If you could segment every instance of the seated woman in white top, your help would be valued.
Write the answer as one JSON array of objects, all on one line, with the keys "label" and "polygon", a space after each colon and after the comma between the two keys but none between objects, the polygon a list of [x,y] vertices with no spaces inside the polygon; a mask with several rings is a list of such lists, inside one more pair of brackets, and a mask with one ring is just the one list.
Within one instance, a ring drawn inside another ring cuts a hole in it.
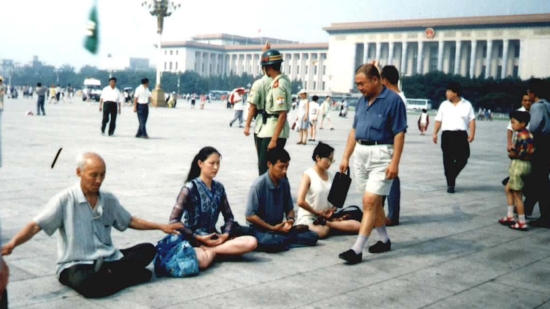
[{"label": "seated woman in white top", "polygon": [[316,232],[320,238],[327,238],[332,229],[348,233],[356,233],[359,231],[360,221],[354,220],[344,220],[332,219],[335,209],[328,200],[328,197],[334,176],[328,170],[334,161],[334,148],[320,141],[314,150],[312,158],[315,163],[315,165],[304,172],[301,182],[298,195],[298,211],[296,224],[303,224],[308,225],[310,230]]}]

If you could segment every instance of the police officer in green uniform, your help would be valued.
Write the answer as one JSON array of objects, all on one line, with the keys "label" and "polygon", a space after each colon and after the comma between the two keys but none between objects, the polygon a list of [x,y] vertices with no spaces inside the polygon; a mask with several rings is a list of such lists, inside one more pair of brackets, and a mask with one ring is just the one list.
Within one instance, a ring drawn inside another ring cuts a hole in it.
[{"label": "police officer in green uniform", "polygon": [[[253,83],[252,87],[248,96],[247,102],[249,103],[249,109],[244,131],[245,136],[250,136],[250,127],[253,117],[255,117],[254,142],[258,157],[258,161],[260,157],[258,139],[257,135],[261,129],[263,125],[263,115],[265,112],[265,107],[267,95],[272,82],[272,79],[264,73],[264,76]],[[261,175],[262,169],[259,169],[260,175]]]},{"label": "police officer in green uniform", "polygon": [[262,125],[257,135],[257,139],[260,175],[267,171],[267,151],[277,147],[284,148],[289,135],[290,129],[287,120],[287,114],[291,108],[291,82],[287,75],[281,73],[282,55],[279,51],[272,49],[266,51],[262,54],[261,63],[263,70],[268,77],[272,79],[267,95],[265,105],[265,109],[262,114]]}]

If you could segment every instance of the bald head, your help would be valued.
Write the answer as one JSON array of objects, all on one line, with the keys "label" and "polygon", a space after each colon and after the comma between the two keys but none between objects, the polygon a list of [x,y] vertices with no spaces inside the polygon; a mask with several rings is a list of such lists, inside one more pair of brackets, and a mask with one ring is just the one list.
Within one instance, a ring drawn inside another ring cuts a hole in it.
[{"label": "bald head", "polygon": [[84,171],[87,166],[91,164],[94,165],[103,165],[103,167],[105,167],[105,163],[101,156],[99,154],[92,152],[85,152],[79,154],[76,159],[77,167],[79,170]]},{"label": "bald head", "polygon": [[89,152],[85,152],[77,156],[77,168],[76,173],[81,179],[80,183],[83,193],[87,196],[91,194],[98,194],[100,188],[103,181],[105,177],[106,171],[106,165],[103,159],[97,153]]}]

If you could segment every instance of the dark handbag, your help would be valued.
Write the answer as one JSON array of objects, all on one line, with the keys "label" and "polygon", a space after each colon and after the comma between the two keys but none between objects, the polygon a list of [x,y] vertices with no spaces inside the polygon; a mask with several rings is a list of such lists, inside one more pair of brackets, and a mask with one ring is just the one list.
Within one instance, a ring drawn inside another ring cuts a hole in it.
[{"label": "dark handbag", "polygon": [[328,196],[328,200],[333,206],[338,208],[342,208],[345,202],[349,189],[352,180],[349,175],[349,167],[345,175],[337,171],[334,177],[330,191]]}]

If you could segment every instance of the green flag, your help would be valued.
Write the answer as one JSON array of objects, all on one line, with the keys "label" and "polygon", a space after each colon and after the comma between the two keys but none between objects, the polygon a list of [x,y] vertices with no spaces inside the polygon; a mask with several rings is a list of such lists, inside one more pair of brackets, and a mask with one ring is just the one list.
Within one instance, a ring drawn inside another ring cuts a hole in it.
[{"label": "green flag", "polygon": [[97,0],[94,3],[92,8],[90,12],[88,23],[86,29],[86,35],[85,39],[84,46],[90,53],[95,54],[97,53],[99,44],[99,37],[98,33],[99,27],[97,15]]}]

